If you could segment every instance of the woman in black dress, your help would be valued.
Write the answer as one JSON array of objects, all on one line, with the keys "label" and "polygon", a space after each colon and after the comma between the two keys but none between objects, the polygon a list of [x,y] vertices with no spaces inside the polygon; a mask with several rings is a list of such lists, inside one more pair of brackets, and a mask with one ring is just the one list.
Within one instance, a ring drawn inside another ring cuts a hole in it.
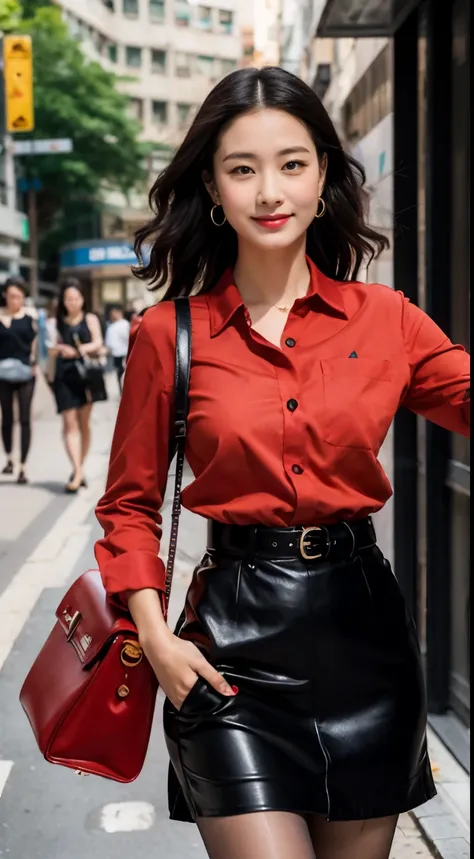
[{"label": "woman in black dress", "polygon": [[[158,286],[168,284],[167,299],[146,311],[131,347],[111,455],[107,490],[96,511],[106,535],[96,544],[96,555],[108,595],[132,611],[143,649],[165,693],[164,728],[169,754],[169,807],[171,819],[196,821],[211,859],[388,859],[398,815],[432,798],[434,789],[426,743],[426,704],[422,666],[416,632],[395,577],[377,545],[371,514],[381,510],[392,492],[377,456],[398,408],[403,405],[450,430],[469,434],[469,358],[428,316],[392,288],[358,281],[363,262],[387,242],[364,221],[363,169],[345,153],[320,99],[301,80],[279,68],[242,69],[226,77],[209,95],[169,167],[159,176],[152,192],[153,220],[138,233],[137,251],[147,257],[138,274]],[[172,298],[191,295],[192,345],[186,453],[194,478],[181,494],[184,507],[208,519],[207,549],[192,578],[183,612],[173,635],[162,614],[165,569],[158,555],[162,506],[168,471],[174,400],[175,313]]]},{"label": "woman in black dress", "polygon": [[[18,484],[28,483],[25,468],[31,440],[31,409],[35,385],[36,365],[37,326],[35,321],[25,308],[26,287],[21,277],[11,277],[6,282],[4,290],[5,307],[0,308],[0,402],[2,417],[2,439],[7,461],[2,473],[8,475],[13,473],[14,468],[12,456],[14,401],[17,398],[20,426],[20,467],[17,479]],[[15,373],[15,364],[19,372]]]},{"label": "woman in black dress", "polygon": [[89,450],[91,437],[90,423],[92,407],[95,402],[104,401],[107,397],[103,374],[97,374],[92,383],[86,382],[78,371],[77,362],[83,356],[97,357],[104,351],[101,327],[97,315],[84,312],[84,298],[80,282],[74,278],[68,278],[61,288],[58,305],[55,343],[50,343],[50,354],[56,358],[56,362],[53,387],[58,411],[63,417],[63,433],[66,450],[73,467],[73,472],[66,488],[67,493],[76,493],[81,486],[85,486],[84,465]]}]

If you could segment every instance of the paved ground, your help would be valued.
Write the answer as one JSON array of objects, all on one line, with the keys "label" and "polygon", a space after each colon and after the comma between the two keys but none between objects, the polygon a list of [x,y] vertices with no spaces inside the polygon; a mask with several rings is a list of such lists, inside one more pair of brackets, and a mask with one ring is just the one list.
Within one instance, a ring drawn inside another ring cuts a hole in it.
[{"label": "paved ground", "polygon": [[[0,735],[0,857],[20,859],[129,859],[131,854],[168,859],[205,859],[195,826],[168,821],[165,792],[167,759],[161,732],[161,709],[159,705],[149,755],[142,777],[132,786],[121,786],[101,779],[79,778],[70,771],[44,763],[37,750],[29,726],[17,701],[21,682],[52,625],[57,603],[71,580],[94,563],[92,548],[99,531],[92,511],[103,486],[116,405],[116,390],[111,380],[112,400],[95,408],[93,448],[88,468],[90,487],[74,498],[63,495],[63,487],[70,471],[60,441],[59,425],[48,390],[41,384],[36,395],[34,440],[29,469],[31,484],[26,487],[16,486],[11,479],[0,477]],[[204,523],[184,510],[170,618],[172,623],[181,607],[190,572],[204,544]],[[391,859],[426,859],[431,855],[412,819],[406,814],[401,820]],[[169,517],[169,498],[164,509],[165,525]]]}]

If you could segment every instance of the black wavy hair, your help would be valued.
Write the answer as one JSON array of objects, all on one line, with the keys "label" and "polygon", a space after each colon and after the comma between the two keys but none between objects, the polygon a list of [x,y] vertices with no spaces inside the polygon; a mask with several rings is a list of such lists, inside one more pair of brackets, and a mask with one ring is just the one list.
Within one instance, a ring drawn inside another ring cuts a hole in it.
[{"label": "black wavy hair", "polygon": [[362,263],[369,262],[389,245],[387,237],[368,226],[365,220],[367,198],[364,169],[353,157],[344,151],[331,119],[316,93],[298,77],[278,67],[268,67],[260,69],[250,68],[238,70],[225,77],[210,93],[199,110],[184,140],[171,162],[155,181],[148,198],[154,217],[136,232],[135,251],[140,264],[133,269],[136,276],[150,283],[151,290],[168,285],[164,298],[188,295],[194,289],[205,292],[212,288],[229,265],[234,265],[237,257],[237,235],[228,222],[218,231],[213,225],[209,216],[212,203],[202,177],[205,171],[212,175],[213,159],[222,132],[237,117],[252,109],[270,108],[283,110],[304,122],[312,137],[319,157],[327,155],[327,172],[323,196],[327,209],[325,216],[313,222],[307,230],[307,253],[324,274],[339,281],[356,279]]},{"label": "black wavy hair", "polygon": [[[58,302],[56,314],[57,324],[58,331],[62,334],[64,333],[65,319],[68,314],[64,301],[65,292],[70,288],[76,289],[81,295],[85,301],[84,289],[80,281],[74,277],[67,277],[60,285],[60,289],[58,297]],[[85,305],[84,307],[84,313],[85,311]]]},{"label": "black wavy hair", "polygon": [[6,295],[7,291],[10,287],[14,287],[18,289],[22,292],[24,297],[28,297],[28,288],[26,282],[22,276],[18,275],[10,275],[5,281],[2,287],[0,287],[0,306],[6,306]]}]

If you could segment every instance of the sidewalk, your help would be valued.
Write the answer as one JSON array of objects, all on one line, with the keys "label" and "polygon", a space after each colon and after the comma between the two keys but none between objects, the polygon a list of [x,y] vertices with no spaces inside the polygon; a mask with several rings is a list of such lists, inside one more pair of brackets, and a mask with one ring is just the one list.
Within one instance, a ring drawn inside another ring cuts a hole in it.
[{"label": "sidewalk", "polygon": [[[167,758],[162,733],[160,700],[149,754],[143,774],[134,785],[122,786],[99,779],[78,779],[69,771],[43,763],[18,704],[18,693],[23,677],[52,625],[56,605],[71,581],[94,563],[93,544],[99,533],[93,510],[103,488],[117,404],[115,380],[110,379],[111,399],[93,410],[93,443],[88,468],[89,488],[74,496],[65,496],[63,491],[69,468],[60,437],[60,425],[49,390],[41,383],[36,393],[34,439],[29,466],[30,485],[18,486],[9,479],[0,479],[0,604],[0,837],[0,856],[15,859],[94,859],[125,859],[131,852],[150,857],[158,852],[166,859],[204,859],[205,854],[194,826],[169,822],[166,806],[166,778]],[[459,793],[460,773],[452,768],[452,758],[434,747],[442,795],[420,810],[418,817],[434,847],[430,851],[413,816],[402,815],[390,859],[429,859],[430,855],[451,859],[464,859],[467,831],[454,809],[454,800]],[[170,625],[175,621],[182,606],[190,575],[205,546],[205,521],[183,509],[170,612]],[[171,504],[172,474],[163,510],[164,536],[160,554],[166,558]],[[444,788],[450,779],[451,793]]]}]

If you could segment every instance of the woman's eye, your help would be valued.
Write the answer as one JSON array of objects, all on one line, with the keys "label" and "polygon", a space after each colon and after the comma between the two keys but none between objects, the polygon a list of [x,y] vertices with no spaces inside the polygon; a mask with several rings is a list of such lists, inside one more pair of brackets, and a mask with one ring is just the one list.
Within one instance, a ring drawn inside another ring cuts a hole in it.
[{"label": "woman's eye", "polygon": [[252,168],[251,168],[247,166],[239,166],[241,167],[236,167],[232,172],[232,173],[240,175],[249,175],[252,171],[253,173]]},{"label": "woman's eye", "polygon": [[286,163],[284,169],[285,169],[291,172],[299,169],[300,168],[305,166],[303,162],[299,161],[291,161]]}]

